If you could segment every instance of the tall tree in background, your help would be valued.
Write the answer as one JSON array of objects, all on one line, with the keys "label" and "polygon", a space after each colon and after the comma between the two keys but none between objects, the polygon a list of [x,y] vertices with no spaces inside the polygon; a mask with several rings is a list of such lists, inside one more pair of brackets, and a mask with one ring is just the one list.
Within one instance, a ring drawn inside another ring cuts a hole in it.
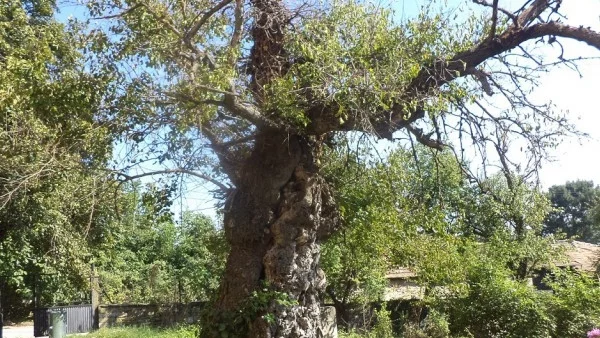
[{"label": "tall tree in background", "polygon": [[135,183],[124,186],[124,193],[119,195],[119,216],[108,225],[105,238],[99,243],[91,247],[93,258],[99,277],[102,300],[106,304],[133,303],[171,303],[209,300],[217,288],[224,265],[226,247],[222,231],[218,230],[211,219],[200,214],[185,212],[182,216],[182,222],[177,225],[170,210],[171,189],[162,189],[152,185],[145,187]]},{"label": "tall tree in background", "polygon": [[[465,159],[474,150],[485,162],[494,160],[488,150],[493,149],[504,169],[514,165],[507,159],[511,139],[520,138],[531,160],[529,166],[519,168],[525,177],[534,173],[546,150],[570,129],[565,117],[545,104],[534,104],[526,94],[536,84],[536,72],[547,70],[551,64],[573,64],[566,56],[546,63],[534,50],[536,40],[558,45],[564,39],[576,39],[600,50],[600,34],[588,28],[563,23],[560,10],[561,0],[529,0],[514,8],[500,8],[497,2],[475,1],[471,4],[486,15],[458,16],[449,11],[436,13],[433,5],[413,20],[396,22],[392,12],[379,7],[348,2],[320,3],[261,0],[178,1],[162,0],[131,1],[93,0],[88,4],[94,17],[107,19],[92,32],[97,42],[95,48],[107,52],[96,56],[92,67],[107,68],[119,73],[115,79],[121,86],[122,100],[105,101],[103,117],[118,124],[125,141],[132,141],[131,150],[154,151],[155,164],[170,166],[153,173],[186,173],[213,183],[222,192],[225,234],[231,249],[213,318],[202,333],[208,336],[231,335],[254,337],[318,337],[320,333],[319,291],[325,287],[325,277],[319,267],[320,245],[338,226],[338,210],[333,191],[319,170],[324,147],[335,147],[332,136],[353,131],[391,140],[402,135],[438,150],[448,145],[466,171]],[[277,297],[259,307],[254,318],[238,318],[246,306],[257,307],[249,297],[263,291],[266,284],[270,295],[285,295],[290,302]],[[496,95],[503,109],[493,109],[485,95]]]},{"label": "tall tree in background", "polygon": [[89,267],[86,262],[89,257],[88,243],[98,241],[102,235],[103,215],[108,217],[110,202],[99,191],[112,185],[105,174],[98,174],[94,168],[105,165],[111,154],[111,139],[108,128],[97,121],[97,110],[110,82],[100,74],[91,74],[84,69],[84,60],[79,50],[86,45],[76,28],[59,23],[53,18],[55,2],[43,0],[6,0],[0,6],[0,276],[4,308],[10,309],[4,313],[14,320],[29,313],[35,274],[54,273],[53,277],[39,278],[38,284],[43,292],[39,295],[43,302],[65,301],[72,297],[78,296],[76,292],[89,275]]},{"label": "tall tree in background", "polygon": [[555,210],[549,214],[545,222],[544,232],[548,234],[564,233],[567,238],[573,238],[590,243],[598,243],[600,240],[600,216],[598,212],[600,209],[600,188],[594,185],[593,181],[575,181],[573,182],[568,182],[563,185],[556,185],[549,188],[548,196]]}]

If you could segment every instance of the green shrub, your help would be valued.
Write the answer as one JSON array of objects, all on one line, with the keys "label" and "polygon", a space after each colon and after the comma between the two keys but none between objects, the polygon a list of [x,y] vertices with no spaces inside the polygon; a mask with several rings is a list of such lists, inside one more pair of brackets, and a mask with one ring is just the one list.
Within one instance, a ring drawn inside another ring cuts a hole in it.
[{"label": "green shrub", "polygon": [[446,338],[450,337],[450,332],[449,325],[445,316],[435,310],[431,310],[423,322],[422,326],[412,323],[406,324],[403,328],[403,338]]},{"label": "green shrub", "polygon": [[543,304],[542,295],[532,287],[523,282],[513,280],[506,271],[483,266],[474,268],[469,279],[469,284],[466,294],[451,298],[442,301],[447,312],[450,330],[454,334],[471,334],[476,337],[529,338],[550,338],[553,327],[552,318]]},{"label": "green shrub", "polygon": [[369,333],[360,333],[353,330],[351,331],[345,332],[347,331],[340,330],[338,334],[338,338],[365,338],[369,337],[368,334]]},{"label": "green shrub", "polygon": [[390,318],[390,312],[385,309],[385,302],[381,309],[375,312],[376,316],[376,323],[370,331],[359,332],[355,331],[343,332],[345,331],[340,331],[338,337],[341,338],[393,338],[395,337],[393,333],[392,322]]},{"label": "green shrub", "polygon": [[571,338],[582,337],[583,334],[595,327],[600,326],[600,289],[598,282],[586,276],[567,271],[557,271],[554,276],[553,280],[548,282],[554,291],[553,295],[546,298],[546,304],[555,321],[555,330],[552,337],[559,338]]},{"label": "green shrub", "polygon": [[385,302],[381,309],[376,312],[376,323],[371,332],[371,336],[375,338],[392,338],[394,337],[393,333],[392,322],[390,318],[390,312],[385,309]]}]

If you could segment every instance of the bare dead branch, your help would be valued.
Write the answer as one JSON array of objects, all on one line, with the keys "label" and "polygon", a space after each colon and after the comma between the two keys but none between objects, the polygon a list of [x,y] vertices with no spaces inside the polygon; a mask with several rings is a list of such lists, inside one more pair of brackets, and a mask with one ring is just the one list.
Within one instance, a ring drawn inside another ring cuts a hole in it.
[{"label": "bare dead branch", "polygon": [[466,74],[470,74],[474,76],[480,83],[482,88],[484,91],[488,96],[492,96],[493,92],[490,84],[488,80],[489,74],[488,74],[482,70],[475,68],[471,68],[466,71]]},{"label": "bare dead branch", "polygon": [[136,9],[141,7],[141,4],[134,4],[134,5],[127,9],[121,12],[116,14],[91,18],[94,20],[100,20],[107,19],[120,18],[124,17],[129,14]]},{"label": "bare dead branch", "polygon": [[490,3],[484,0],[473,0],[474,3],[484,6],[488,7],[495,8],[496,13],[497,15],[497,11],[500,11],[512,20],[515,25],[517,22],[517,16],[515,15],[511,12],[498,6],[497,2],[498,1],[494,0],[494,3]]},{"label": "bare dead branch", "polygon": [[417,141],[422,144],[427,146],[428,147],[433,148],[439,150],[443,150],[444,148],[444,143],[441,142],[441,140],[435,140],[430,137],[430,135],[425,135],[422,130],[422,129],[414,127],[408,124],[405,128],[413,135],[414,135]]}]

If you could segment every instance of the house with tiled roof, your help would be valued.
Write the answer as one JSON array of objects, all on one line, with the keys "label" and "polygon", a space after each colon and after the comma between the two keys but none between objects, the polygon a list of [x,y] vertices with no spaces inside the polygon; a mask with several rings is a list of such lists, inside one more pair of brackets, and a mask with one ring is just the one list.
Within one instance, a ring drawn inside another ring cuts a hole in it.
[{"label": "house with tiled roof", "polygon": [[597,267],[600,256],[600,246],[594,244],[571,240],[561,240],[563,241],[558,241],[556,245],[561,245],[565,250],[565,255],[567,256],[567,260],[563,262],[556,262],[555,265],[559,267],[571,268],[582,272],[593,273],[597,271]]}]

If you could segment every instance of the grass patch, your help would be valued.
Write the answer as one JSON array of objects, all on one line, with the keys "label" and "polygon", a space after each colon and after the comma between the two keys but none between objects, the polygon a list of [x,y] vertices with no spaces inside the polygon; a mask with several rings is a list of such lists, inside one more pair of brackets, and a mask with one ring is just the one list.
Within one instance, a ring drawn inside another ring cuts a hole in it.
[{"label": "grass patch", "polygon": [[[166,329],[146,327],[128,327],[104,328],[93,332],[85,336],[87,338],[141,338],[139,337],[148,338],[196,338],[198,335],[198,326],[181,326],[179,327]],[[71,337],[79,337],[77,336],[68,336]]]}]

